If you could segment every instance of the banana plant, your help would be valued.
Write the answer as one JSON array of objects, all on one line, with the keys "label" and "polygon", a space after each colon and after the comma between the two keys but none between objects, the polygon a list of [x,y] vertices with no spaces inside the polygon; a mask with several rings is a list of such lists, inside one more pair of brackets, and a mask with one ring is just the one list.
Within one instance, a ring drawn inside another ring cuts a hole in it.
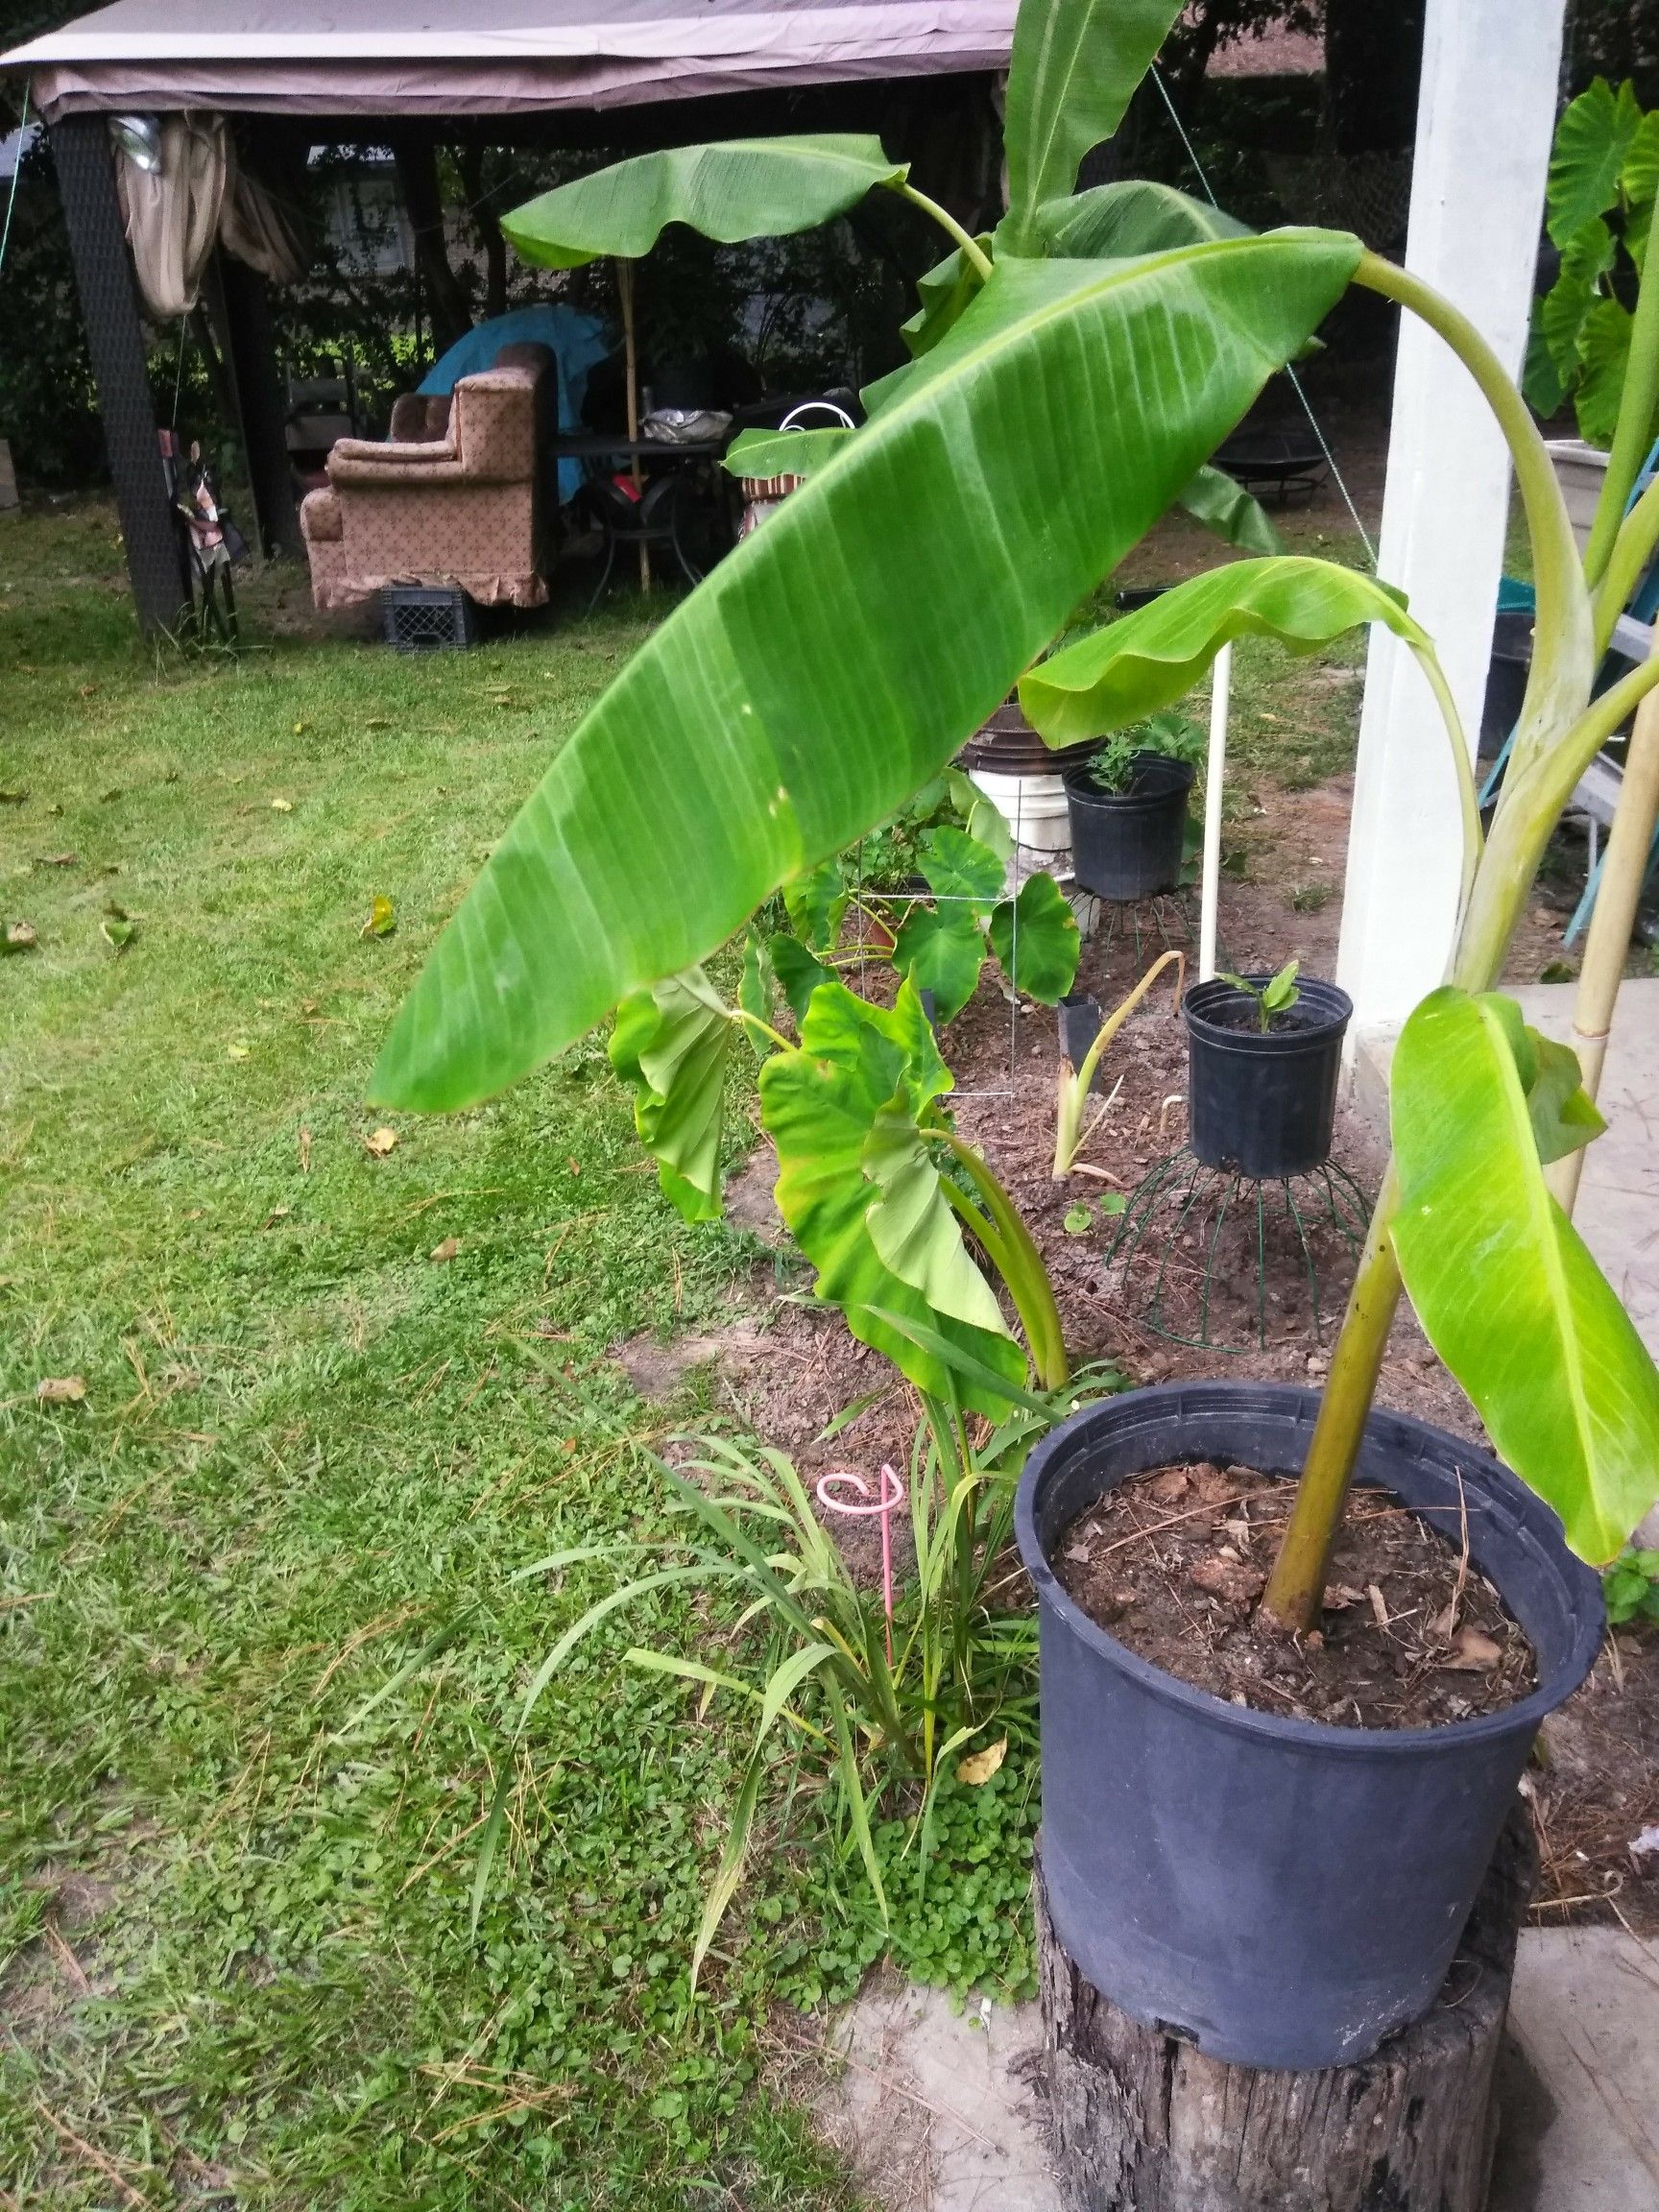
[{"label": "banana plant", "polygon": [[[1620,1304],[1544,1187],[1538,1118],[1566,1144],[1591,1133],[1590,1103],[1491,996],[1548,839],[1588,762],[1659,678],[1659,660],[1590,697],[1607,591],[1659,539],[1659,494],[1623,511],[1634,479],[1615,440],[1600,568],[1581,568],[1549,457],[1520,393],[1469,322],[1429,288],[1342,233],[1310,229],[1192,237],[1127,257],[1068,257],[1077,154],[1112,127],[1176,7],[1170,0],[1026,0],[1019,18],[1007,97],[1011,210],[991,242],[952,238],[974,279],[953,322],[879,394],[863,424],[651,637],[561,750],[445,932],[391,1032],[371,1086],[375,1100],[432,1111],[469,1105],[532,1070],[626,1000],[620,1055],[675,1184],[710,1199],[712,1078],[704,1074],[701,1116],[674,1099],[673,1069],[709,1064],[696,970],[768,899],[881,822],[943,766],[1024,674],[1026,713],[1043,729],[1046,697],[1102,733],[1172,703],[1229,637],[1253,630],[1306,646],[1353,621],[1383,621],[1413,648],[1445,723],[1466,827],[1465,883],[1448,984],[1410,1018],[1395,1067],[1395,1160],[1380,1195],[1267,1603],[1291,1627],[1313,1620],[1397,1301],[1408,1285],[1422,1323],[1523,1478],[1554,1503],[1576,1549],[1604,1558],[1659,1488],[1659,1380]],[[1396,596],[1326,563],[1237,563],[1033,666],[1089,594],[1190,483],[1274,373],[1305,349],[1328,310],[1354,282],[1419,315],[1465,362],[1507,440],[1532,544],[1538,637],[1510,770],[1487,836],[1472,805],[1467,750],[1430,644]],[[1010,1293],[1040,1376],[1065,1370],[1023,1224],[984,1165],[946,1123],[948,1079],[909,983],[889,1014],[828,981],[814,990],[795,1046],[777,1033],[759,1085],[781,1158],[780,1203],[821,1281],[868,1341],[1012,1400],[1022,1355],[967,1281],[940,1224],[962,1221]],[[1635,344],[1624,391],[1651,425],[1655,385]],[[551,194],[519,235],[562,252]],[[698,190],[718,196],[731,149],[709,149]],[[638,854],[671,852],[674,864],[642,883]],[[647,178],[652,222],[665,207],[661,167]],[[1531,1419],[1545,1388],[1555,1415]]]}]

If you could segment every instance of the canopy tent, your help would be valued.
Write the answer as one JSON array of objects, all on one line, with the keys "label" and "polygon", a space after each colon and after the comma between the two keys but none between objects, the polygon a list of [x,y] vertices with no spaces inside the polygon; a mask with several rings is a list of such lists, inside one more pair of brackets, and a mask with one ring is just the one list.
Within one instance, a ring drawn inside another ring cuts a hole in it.
[{"label": "canopy tent", "polygon": [[702,94],[829,84],[874,78],[995,69],[1006,64],[1016,0],[315,0],[276,6],[209,0],[117,0],[4,58],[34,72],[36,104],[48,120],[88,109],[209,108],[239,111],[391,116],[493,114],[630,105]]},{"label": "canopy tent", "polygon": [[[110,158],[107,119],[123,113],[251,115],[309,141],[357,132],[366,117],[405,132],[438,131],[631,146],[784,131],[873,128],[870,98],[900,81],[981,76],[1007,67],[1017,0],[120,0],[0,57],[0,70],[28,72],[32,108],[49,123],[136,599],[147,626],[171,625],[180,605],[179,563],[161,473],[132,276]],[[235,257],[215,254],[213,276],[264,537],[293,543],[293,514],[263,280]]]}]

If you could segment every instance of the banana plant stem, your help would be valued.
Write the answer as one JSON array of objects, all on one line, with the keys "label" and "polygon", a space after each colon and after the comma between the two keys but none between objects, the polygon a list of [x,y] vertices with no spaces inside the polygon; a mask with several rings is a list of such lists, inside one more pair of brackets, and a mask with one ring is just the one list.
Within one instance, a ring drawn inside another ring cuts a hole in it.
[{"label": "banana plant stem", "polygon": [[992,262],[974,238],[937,203],[904,180],[893,187],[901,195],[927,214],[953,241],[983,281],[992,275]]},{"label": "banana plant stem", "polygon": [[[1638,708],[1588,936],[1575,998],[1571,1040],[1578,1057],[1583,1086],[1593,1099],[1598,1094],[1607,1043],[1659,812],[1659,693],[1650,692]],[[1545,1171],[1552,1192],[1570,1216],[1575,1207],[1585,1147],[1576,1147]]]},{"label": "banana plant stem", "polygon": [[1398,1202],[1398,1186],[1391,1166],[1378,1201],[1334,1355],[1293,1507],[1262,1600],[1263,1607],[1283,1627],[1305,1634],[1318,1619],[1332,1550],[1403,1287],[1388,1228]]}]

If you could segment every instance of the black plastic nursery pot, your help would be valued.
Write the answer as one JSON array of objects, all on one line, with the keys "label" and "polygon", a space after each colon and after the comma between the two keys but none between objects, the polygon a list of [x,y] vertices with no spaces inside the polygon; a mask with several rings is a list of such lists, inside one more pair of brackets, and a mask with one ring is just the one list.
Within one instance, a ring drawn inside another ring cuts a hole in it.
[{"label": "black plastic nursery pot", "polygon": [[1111,902],[1131,902],[1176,888],[1180,878],[1188,795],[1194,779],[1194,766],[1149,752],[1135,755],[1132,784],[1126,792],[1110,794],[1092,787],[1085,769],[1067,769],[1065,780],[1072,839],[1072,866],[1077,885]]},{"label": "black plastic nursery pot", "polygon": [[[1326,1160],[1331,1150],[1343,1040],[1353,1011],[1351,998],[1335,985],[1316,979],[1298,980],[1298,1000],[1262,1032],[1254,1000],[1217,976],[1191,987],[1181,1006],[1189,1036],[1190,1147],[1205,1166],[1231,1168],[1252,1179],[1276,1180],[1312,1171]],[[1262,986],[1269,976],[1256,974],[1246,979]]]},{"label": "black plastic nursery pot", "polygon": [[1367,1422],[1358,1479],[1382,1488],[1455,1534],[1464,1500],[1472,1563],[1494,1583],[1535,1647],[1539,1687],[1510,1709],[1430,1729],[1388,1731],[1331,1725],[1238,1707],[1181,1682],[1121,1646],[1067,1597],[1048,1562],[1068,1526],[1097,1498],[1131,1474],[1204,1459],[1293,1478],[1306,1456],[1318,1395],[1286,1385],[1211,1382],[1150,1387],[1087,1407],[1053,1431],[1030,1455],[1017,1495],[1016,1536],[1040,1604],[1043,1816],[1039,1852],[1056,1934],[1084,1977],[1123,2009],[1223,2060],[1259,2068],[1311,2069],[1356,2062],[1426,2010],[1439,1991],[1543,1719],[1580,1686],[1604,1631],[1599,1577],[1567,1551],[1555,1517],[1495,1460],[1417,1421],[1380,1411]]}]

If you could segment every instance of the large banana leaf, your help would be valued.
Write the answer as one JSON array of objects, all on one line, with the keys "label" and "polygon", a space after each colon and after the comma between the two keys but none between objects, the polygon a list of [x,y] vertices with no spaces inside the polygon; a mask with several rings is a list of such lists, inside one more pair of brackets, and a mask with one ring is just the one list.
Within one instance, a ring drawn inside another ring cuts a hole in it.
[{"label": "large banana leaf", "polygon": [[576,267],[606,254],[637,257],[647,252],[669,223],[682,223],[721,243],[802,231],[847,211],[877,186],[902,183],[908,166],[891,161],[875,136],[845,134],[755,139],[669,149],[639,156],[541,195],[502,218],[502,230],[523,259],[553,268]]},{"label": "large banana leaf", "polygon": [[1402,1197],[1391,1232],[1402,1274],[1429,1340],[1479,1408],[1501,1456],[1560,1514],[1571,1548],[1592,1562],[1611,1558],[1659,1494],[1659,1374],[1618,1298],[1545,1185],[1528,1105],[1505,1021],[1491,1002],[1448,987],[1430,995],[1406,1022],[1392,1065],[1391,1118]]},{"label": "large banana leaf", "polygon": [[1244,635],[1272,636],[1294,652],[1312,651],[1358,624],[1380,620],[1417,650],[1429,650],[1429,638],[1407,613],[1403,595],[1361,573],[1309,557],[1287,556],[1233,563],[1177,586],[1144,607],[1066,647],[1029,672],[1019,684],[1021,704],[1029,720],[1052,745],[1068,744],[1127,727],[1188,694],[1224,644]]},{"label": "large banana leaf", "polygon": [[[870,1005],[837,982],[817,989],[803,1021],[800,1049],[773,1054],[760,1072],[762,1121],[779,1154],[777,1203],[801,1248],[817,1270],[816,1295],[840,1307],[854,1334],[888,1356],[922,1389],[945,1395],[952,1385],[950,1364],[892,1325],[894,1315],[935,1332],[992,1374],[1017,1386],[1024,1380],[1025,1361],[968,1253],[920,1137],[916,1115],[951,1085],[913,987],[905,983],[892,1011]],[[969,1387],[962,1394],[979,1409],[1001,1414],[1009,1402],[984,1387]]]},{"label": "large banana leaf", "polygon": [[371,1084],[375,1099],[425,1110],[451,1110],[493,1094],[584,1033],[627,993],[704,959],[777,887],[889,817],[978,729],[1081,599],[1144,533],[1346,286],[1361,249],[1346,234],[1286,230],[1124,263],[1003,261],[954,331],[910,370],[907,389],[708,578],[641,648],[578,728],[502,839],[399,1013]]},{"label": "large banana leaf", "polygon": [[1017,16],[1005,100],[1005,152],[1010,209],[998,230],[1003,250],[1025,253],[1040,249],[1036,215],[1041,204],[1071,195],[1083,156],[1116,132],[1136,91],[1181,10],[1183,0],[1023,0]]},{"label": "large banana leaf", "polygon": [[1100,259],[1147,253],[1207,240],[1250,235],[1250,227],[1207,203],[1199,201],[1174,187],[1150,180],[1126,179],[1097,186],[1075,196],[1047,202],[1037,210],[1036,228],[1043,250],[1052,257]]},{"label": "large banana leaf", "polygon": [[[916,289],[922,304],[915,315],[900,327],[911,355],[919,356],[931,349],[955,324],[983,284],[983,274],[959,247],[918,280]],[[977,242],[989,256],[994,243],[989,235],[982,235]]]}]

